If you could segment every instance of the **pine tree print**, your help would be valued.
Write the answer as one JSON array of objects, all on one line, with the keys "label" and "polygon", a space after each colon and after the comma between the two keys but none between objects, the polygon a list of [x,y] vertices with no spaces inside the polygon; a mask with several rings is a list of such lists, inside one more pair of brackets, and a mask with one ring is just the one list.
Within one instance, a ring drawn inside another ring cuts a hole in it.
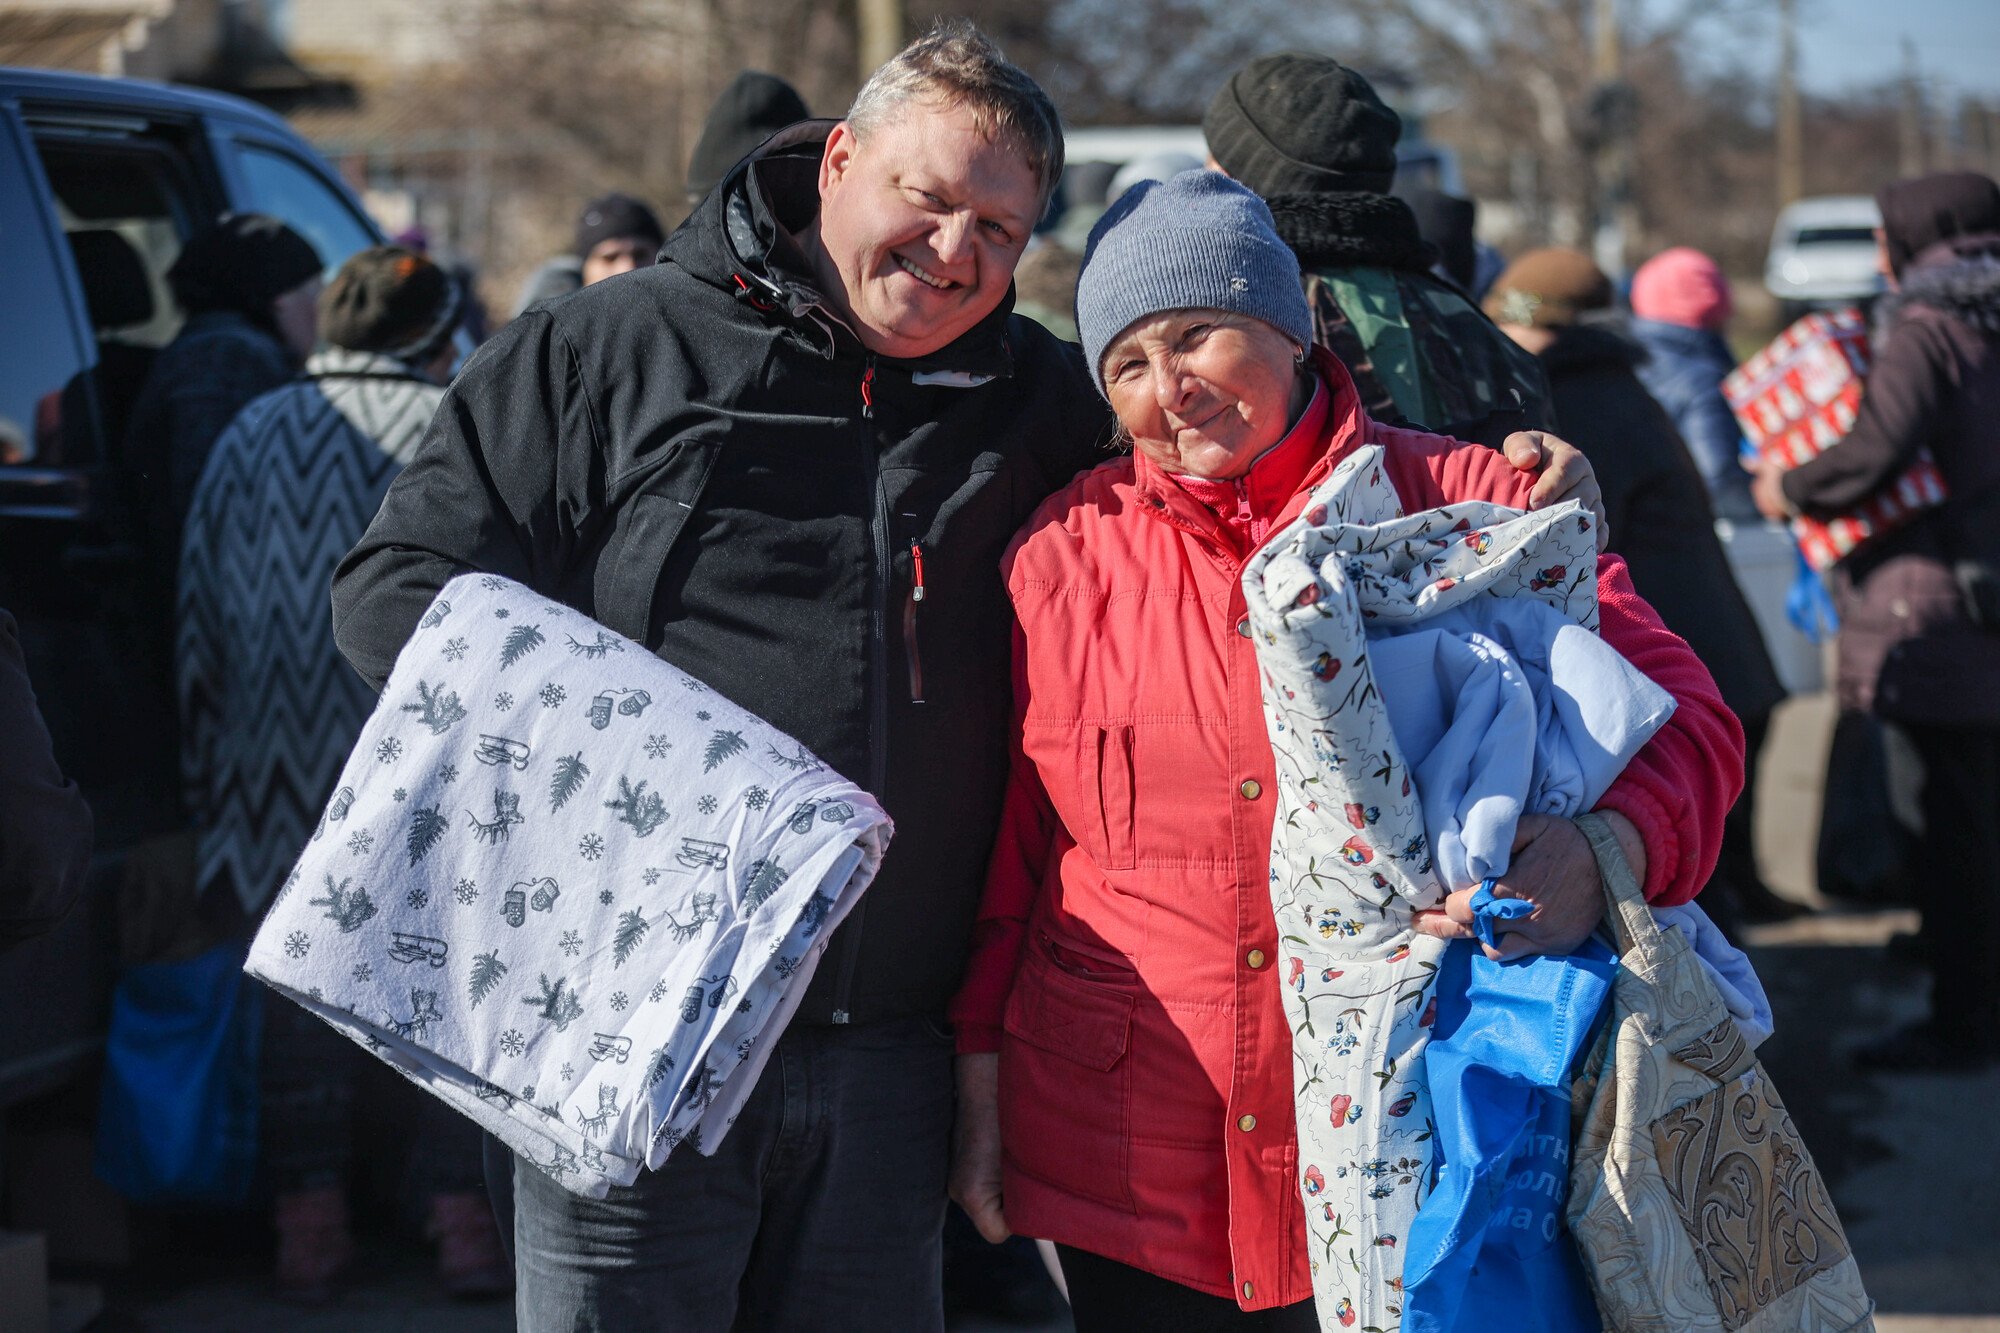
[{"label": "pine tree print", "polygon": [[622,811],[618,821],[631,827],[637,836],[646,837],[668,818],[663,797],[657,793],[647,793],[647,781],[642,780],[635,786],[624,776],[619,777],[619,798],[604,802],[606,808]]},{"label": "pine tree print", "polygon": [[476,1008],[509,969],[497,958],[497,950],[475,956],[469,979],[469,989],[470,1007]]},{"label": "pine tree print", "polygon": [[589,774],[589,767],[583,763],[580,752],[573,755],[558,758],[550,792],[552,812],[558,810],[576,794]]},{"label": "pine tree print", "polygon": [[353,932],[376,914],[377,908],[363,885],[350,889],[351,878],[343,879],[337,886],[329,873],[325,878],[327,896],[308,900],[309,905],[325,906],[327,919],[336,921],[342,934]]},{"label": "pine tree print", "polygon": [[510,631],[504,642],[500,661],[503,668],[510,667],[543,644],[546,640],[537,625],[519,625]]},{"label": "pine tree print", "polygon": [[641,941],[652,923],[645,920],[638,910],[630,910],[621,914],[613,940],[614,967],[621,966]]},{"label": "pine tree print", "polygon": [[402,705],[401,711],[418,715],[420,721],[435,735],[442,735],[453,725],[468,716],[456,692],[447,692],[442,683],[434,687],[420,680],[417,687],[419,701]]},{"label": "pine tree print", "polygon": [[442,815],[438,805],[413,811],[406,841],[406,848],[410,865],[415,866],[431,851],[449,828],[449,820]]},{"label": "pine tree print", "polygon": [[710,771],[731,757],[747,749],[747,745],[740,732],[718,729],[711,736],[704,753],[704,772]]},{"label": "pine tree print", "polygon": [[566,978],[559,978],[551,984],[545,973],[539,977],[540,995],[522,997],[521,1003],[540,1008],[539,1017],[554,1023],[558,1032],[565,1031],[569,1023],[582,1016],[583,1008],[576,992],[567,985]]}]

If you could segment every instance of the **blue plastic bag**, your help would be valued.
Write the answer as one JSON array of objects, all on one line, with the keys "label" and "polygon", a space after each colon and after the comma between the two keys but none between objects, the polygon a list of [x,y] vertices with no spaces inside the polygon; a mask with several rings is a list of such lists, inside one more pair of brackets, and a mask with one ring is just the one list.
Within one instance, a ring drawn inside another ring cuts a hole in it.
[{"label": "blue plastic bag", "polygon": [[[1507,963],[1492,962],[1471,942],[1454,942],[1441,959],[1434,1028],[1425,1056],[1436,1129],[1436,1182],[1408,1234],[1403,1327],[1409,1333],[1599,1333],[1602,1323],[1562,1215],[1567,1195],[1571,1069],[1605,1007],[1617,966],[1615,953],[1594,939],[1568,957],[1532,956]],[[1506,915],[1514,900],[1491,900],[1488,915]]]},{"label": "blue plastic bag", "polygon": [[258,1044],[261,1031],[261,989],[241,973],[247,947],[241,942],[220,945],[186,961],[145,964],[126,969],[117,985],[107,1042],[97,1137],[96,1170],[100,1176],[131,1200],[237,1203],[246,1195],[257,1160]]}]

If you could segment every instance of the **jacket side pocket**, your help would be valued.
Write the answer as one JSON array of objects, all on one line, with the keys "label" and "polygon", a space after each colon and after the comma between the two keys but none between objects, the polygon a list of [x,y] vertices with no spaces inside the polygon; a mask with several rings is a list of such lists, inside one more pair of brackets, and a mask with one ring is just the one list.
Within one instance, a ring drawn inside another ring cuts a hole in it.
[{"label": "jacket side pocket", "polygon": [[1100,864],[1106,870],[1131,870],[1136,864],[1134,832],[1135,802],[1135,779],[1133,755],[1134,729],[1128,725],[1095,728],[1099,804],[1104,840],[1105,859]]},{"label": "jacket side pocket", "polygon": [[1075,977],[1054,964],[1041,944],[1027,949],[1006,1010],[1001,1056],[1000,1114],[1006,1160],[1014,1168],[1064,1192],[1129,1212],[1136,1211],[1130,1187],[1131,1090],[1127,1050],[1135,1001],[1129,991]]}]

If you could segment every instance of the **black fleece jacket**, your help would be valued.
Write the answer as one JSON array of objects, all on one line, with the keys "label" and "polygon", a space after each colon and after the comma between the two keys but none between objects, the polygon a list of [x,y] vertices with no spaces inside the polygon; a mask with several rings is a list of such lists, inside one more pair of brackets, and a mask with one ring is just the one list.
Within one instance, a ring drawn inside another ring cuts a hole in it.
[{"label": "black fleece jacket", "polygon": [[[822,759],[881,798],[897,825],[891,850],[861,906],[837,934],[798,1015],[810,1023],[941,1015],[961,973],[1008,772],[1011,614],[997,565],[1009,540],[1043,498],[1103,458],[1111,420],[1075,349],[1003,306],[953,344],[918,362],[872,356],[825,306],[793,236],[817,211],[816,172],[829,122],[807,122],[782,133],[736,170],[667,242],[658,265],[603,282],[525,313],[480,349],[446,395],[419,452],[334,580],[335,625],[340,650],[378,688],[435,591],[468,568],[508,575],[617,629],[803,742]],[[924,596],[914,600],[914,553],[920,545]]]}]

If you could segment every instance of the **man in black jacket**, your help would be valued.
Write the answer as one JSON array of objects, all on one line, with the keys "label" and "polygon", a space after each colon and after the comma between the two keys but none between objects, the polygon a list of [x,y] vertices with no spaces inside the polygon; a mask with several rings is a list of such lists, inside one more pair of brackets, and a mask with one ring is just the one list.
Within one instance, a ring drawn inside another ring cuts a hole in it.
[{"label": "man in black jacket", "polygon": [[[897,823],[894,847],[861,904],[839,930],[753,1096],[712,1158],[685,1151],[602,1202],[574,1197],[519,1161],[514,1170],[521,1329],[940,1329],[939,1243],[952,1112],[951,1038],[938,1024],[961,973],[1008,768],[1011,616],[997,565],[1009,539],[1044,497],[1102,458],[1111,418],[1076,350],[1011,311],[1011,274],[1062,170],[1060,126],[1046,95],[968,25],[943,25],[877,71],[843,123],[807,122],[780,133],[728,175],[666,245],[659,263],[533,310],[484,345],[449,392],[423,446],[334,582],[337,642],[356,668],[378,684],[439,587],[468,568],[506,574],[592,615],[760,715],[879,796]],[[1548,467],[1544,488],[1586,483],[1570,450]]]}]

